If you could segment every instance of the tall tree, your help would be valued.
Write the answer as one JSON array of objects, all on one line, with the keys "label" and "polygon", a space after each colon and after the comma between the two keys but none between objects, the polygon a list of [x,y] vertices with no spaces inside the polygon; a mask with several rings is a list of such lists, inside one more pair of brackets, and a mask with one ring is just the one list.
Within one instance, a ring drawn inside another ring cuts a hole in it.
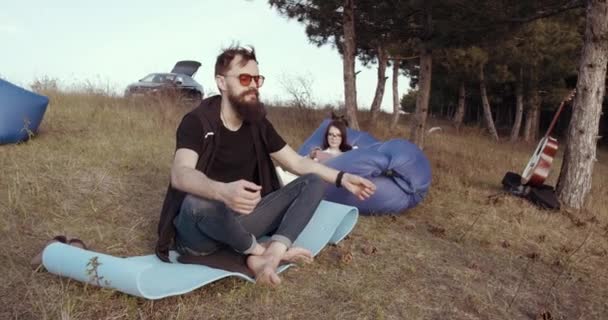
[{"label": "tall tree", "polygon": [[519,74],[516,85],[516,106],[515,117],[510,136],[510,141],[513,142],[517,141],[521,127],[523,115],[523,67],[519,66]]},{"label": "tall tree", "polygon": [[343,11],[343,50],[344,95],[348,121],[351,127],[358,130],[359,128],[357,117],[357,99],[356,92],[355,63],[356,38],[355,31],[355,0],[344,0]]},{"label": "tall tree", "polygon": [[377,48],[378,62],[377,79],[377,83],[373,101],[370,107],[371,117],[372,123],[376,120],[380,109],[384,94],[386,81],[389,78],[385,76],[388,59],[387,51],[384,46],[384,44],[379,44]]},{"label": "tall tree", "polygon": [[434,28],[433,15],[433,7],[431,1],[423,1],[420,5],[421,11],[419,24],[421,29],[417,37],[419,39],[420,73],[418,85],[419,86],[414,115],[412,118],[410,139],[422,149],[424,146],[424,142],[426,121],[428,110],[431,86],[432,72],[432,40]]},{"label": "tall tree", "polygon": [[449,92],[453,90],[444,86],[458,87],[456,108],[452,120],[455,127],[459,129],[465,119],[466,109],[467,83],[477,77],[477,68],[475,64],[474,50],[470,48],[450,48],[439,51],[437,58],[440,62],[436,64],[439,68],[434,68],[434,73],[438,73],[435,79],[443,79],[443,88],[438,81],[434,82],[440,86],[436,86],[438,92]]},{"label": "tall tree", "polygon": [[[452,78],[451,84],[455,86],[458,85],[458,108],[455,114],[454,119],[455,126],[458,128],[462,122],[465,110],[465,79],[471,82],[478,84],[480,94],[479,97],[482,104],[485,123],[492,137],[497,140],[498,138],[491,111],[489,94],[487,88],[486,66],[489,62],[489,54],[484,50],[476,46],[473,46],[465,49],[461,48],[444,49],[437,56],[438,59],[442,59],[440,66],[446,69],[441,76],[443,78]],[[497,78],[493,74],[492,78]]]},{"label": "tall tree", "polygon": [[393,115],[391,123],[390,128],[393,129],[397,126],[401,108],[400,105],[400,98],[398,88],[399,65],[399,61],[393,61],[392,71],[392,81],[393,103]]},{"label": "tall tree", "polygon": [[488,98],[486,88],[486,82],[485,78],[484,69],[486,63],[482,62],[479,66],[479,77],[480,93],[482,102],[484,117],[486,124],[487,128],[492,136],[497,142],[499,139],[497,132],[493,119],[491,109]]},{"label": "tall tree", "polygon": [[334,45],[343,57],[345,100],[348,117],[353,127],[358,127],[356,116],[357,105],[356,86],[354,67],[355,56],[365,65],[378,61],[378,80],[372,105],[372,116],[375,120],[384,92],[386,78],[385,73],[389,55],[388,51],[392,41],[403,35],[394,31],[397,25],[403,22],[398,19],[400,13],[406,12],[402,1],[346,0],[269,0],[270,5],[286,16],[298,20],[306,25],[306,32],[311,42],[320,46],[328,43]]},{"label": "tall tree", "polygon": [[464,118],[466,105],[466,91],[465,82],[461,80],[459,87],[458,94],[458,98],[457,109],[453,118],[453,123],[457,130],[459,130],[462,124]]},{"label": "tall tree", "polygon": [[574,208],[582,208],[591,189],[593,167],[596,160],[596,148],[599,123],[605,91],[606,74],[608,61],[608,0],[588,0],[586,10],[586,25],[584,43],[580,60],[577,87],[577,93],[574,103],[574,112],[568,130],[568,140],[558,184],[558,196],[564,205]]},{"label": "tall tree", "polygon": [[418,10],[415,6],[415,1],[375,0],[357,0],[356,27],[357,31],[357,52],[359,60],[365,65],[372,63],[377,63],[378,72],[376,88],[373,101],[370,109],[372,122],[376,120],[381,104],[385,89],[385,83],[388,78],[385,74],[389,61],[400,60],[403,56],[412,56],[412,47],[411,40],[417,31],[416,16]]},{"label": "tall tree", "polygon": [[371,109],[374,120],[380,107],[384,91],[386,78],[385,74],[388,58],[388,40],[389,32],[397,21],[386,15],[395,12],[392,1],[354,0],[269,0],[270,4],[282,14],[306,24],[306,32],[311,42],[317,45],[333,44],[343,57],[345,103],[349,120],[353,127],[358,127],[358,122],[356,117],[357,103],[354,65],[356,56],[366,65],[378,61],[378,81]]},{"label": "tall tree", "polygon": [[424,142],[426,122],[428,111],[429,101],[431,88],[432,68],[432,55],[429,48],[421,44],[420,55],[420,78],[418,84],[418,92],[416,100],[416,108],[412,119],[410,139],[422,149],[424,146]]},{"label": "tall tree", "polygon": [[525,142],[532,142],[538,140],[539,131],[541,100],[539,93],[538,83],[538,79],[536,67],[531,67],[532,77],[530,84],[530,90],[526,115],[525,122],[523,137]]},{"label": "tall tree", "polygon": [[337,47],[343,59],[344,99],[347,117],[352,128],[359,129],[357,118],[357,104],[355,71],[356,43],[356,36],[355,25],[357,12],[354,0],[269,0],[270,5],[286,16],[297,20],[306,24],[306,32],[311,42],[320,46],[330,42]]}]

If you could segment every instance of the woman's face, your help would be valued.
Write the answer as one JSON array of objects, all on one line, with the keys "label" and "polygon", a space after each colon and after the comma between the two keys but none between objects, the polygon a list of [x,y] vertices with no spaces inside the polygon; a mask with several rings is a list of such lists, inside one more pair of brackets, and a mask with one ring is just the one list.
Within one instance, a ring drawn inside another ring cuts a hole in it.
[{"label": "woman's face", "polygon": [[342,137],[341,133],[339,129],[333,126],[332,125],[329,129],[327,136],[327,139],[329,147],[333,149],[338,149],[342,141]]}]

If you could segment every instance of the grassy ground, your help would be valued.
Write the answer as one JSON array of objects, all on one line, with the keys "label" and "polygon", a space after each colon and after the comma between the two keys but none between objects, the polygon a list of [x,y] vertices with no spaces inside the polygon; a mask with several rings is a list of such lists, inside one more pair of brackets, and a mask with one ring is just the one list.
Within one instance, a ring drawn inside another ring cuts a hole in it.
[{"label": "grassy ground", "polygon": [[[500,180],[506,171],[521,171],[535,146],[492,142],[476,128],[466,128],[457,133],[438,121],[447,130],[427,136],[426,152],[433,166],[433,185],[423,204],[401,216],[362,217],[352,234],[342,244],[324,249],[313,264],[284,272],[284,285],[276,289],[263,288],[237,279],[225,279],[179,297],[148,301],[108,290],[91,287],[44,272],[32,272],[28,262],[46,240],[59,233],[82,237],[93,249],[122,257],[152,253],[157,219],[167,183],[176,127],[186,108],[177,108],[163,101],[150,103],[134,102],[104,96],[50,93],[51,102],[38,137],[27,143],[14,146],[0,146],[0,319],[222,319],[229,318],[297,319],[608,319],[608,154],[600,153],[596,164],[590,206],[581,212],[542,212],[524,200],[500,193]],[[328,112],[272,107],[268,115],[288,143],[297,148]],[[361,114],[362,126],[380,139],[407,136],[406,118],[394,133],[387,129],[388,115],[373,125]],[[557,169],[549,182],[555,184]]]}]

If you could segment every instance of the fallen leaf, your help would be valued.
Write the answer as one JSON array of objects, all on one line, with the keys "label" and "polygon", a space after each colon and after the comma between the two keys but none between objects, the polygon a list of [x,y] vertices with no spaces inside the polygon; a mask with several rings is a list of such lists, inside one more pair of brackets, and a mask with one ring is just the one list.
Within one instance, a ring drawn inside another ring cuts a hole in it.
[{"label": "fallen leaf", "polygon": [[543,242],[546,240],[546,235],[542,234],[538,236],[538,242],[542,243]]},{"label": "fallen leaf", "polygon": [[[415,224],[411,223],[407,223],[404,225],[404,229],[409,230],[413,230],[415,228]],[[608,228],[608,225],[607,226]]]},{"label": "fallen leaf", "polygon": [[525,256],[533,260],[536,260],[540,258],[540,254],[536,252],[532,252],[525,255]]},{"label": "fallen leaf", "polygon": [[608,255],[608,251],[606,249],[592,248],[591,247],[590,252],[591,254],[595,256],[602,257]]},{"label": "fallen leaf", "polygon": [[377,248],[374,246],[370,244],[365,244],[364,246],[363,244],[362,250],[364,254],[369,255],[375,254],[377,252]]},{"label": "fallen leaf", "polygon": [[559,259],[557,259],[551,264],[556,267],[560,267],[562,264],[561,260]]},{"label": "fallen leaf", "polygon": [[351,252],[349,251],[344,253],[343,253],[340,258],[340,262],[344,264],[349,264],[352,262],[353,258],[353,256]]},{"label": "fallen leaf", "polygon": [[543,311],[536,316],[536,320],[552,320],[554,319],[549,311]]},{"label": "fallen leaf", "polygon": [[481,269],[479,265],[477,263],[473,262],[471,263],[470,263],[468,267],[473,270],[477,271],[481,271]]},{"label": "fallen leaf", "polygon": [[431,225],[432,224],[428,224],[427,230],[432,234],[436,236],[441,237],[445,235],[445,231],[446,231],[443,227]]}]

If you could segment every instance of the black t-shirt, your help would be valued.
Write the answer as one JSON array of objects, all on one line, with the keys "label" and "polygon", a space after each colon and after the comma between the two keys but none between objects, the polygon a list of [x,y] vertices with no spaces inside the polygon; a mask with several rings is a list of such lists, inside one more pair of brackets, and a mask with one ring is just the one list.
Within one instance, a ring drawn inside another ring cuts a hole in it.
[{"label": "black t-shirt", "polygon": [[237,131],[232,131],[226,128],[222,125],[220,129],[220,135],[221,139],[216,151],[215,158],[209,172],[208,177],[214,180],[222,182],[230,182],[243,179],[259,184],[259,178],[257,172],[257,164],[254,146],[249,124],[244,123]]},{"label": "black t-shirt", "polygon": [[[221,125],[220,132],[216,133],[201,132],[202,128],[199,119],[195,116],[190,114],[185,116],[180,125],[177,132],[177,149],[182,148],[190,149],[201,155],[202,140],[216,134],[220,134],[220,142],[215,151],[215,157],[207,175],[214,180],[224,182],[230,182],[242,179],[259,184],[259,178],[251,128],[249,123],[244,122],[238,131],[231,131]],[[271,153],[276,152],[283,148],[286,144],[282,138],[267,119],[264,119],[266,129],[264,133],[266,143],[266,152]]]}]

